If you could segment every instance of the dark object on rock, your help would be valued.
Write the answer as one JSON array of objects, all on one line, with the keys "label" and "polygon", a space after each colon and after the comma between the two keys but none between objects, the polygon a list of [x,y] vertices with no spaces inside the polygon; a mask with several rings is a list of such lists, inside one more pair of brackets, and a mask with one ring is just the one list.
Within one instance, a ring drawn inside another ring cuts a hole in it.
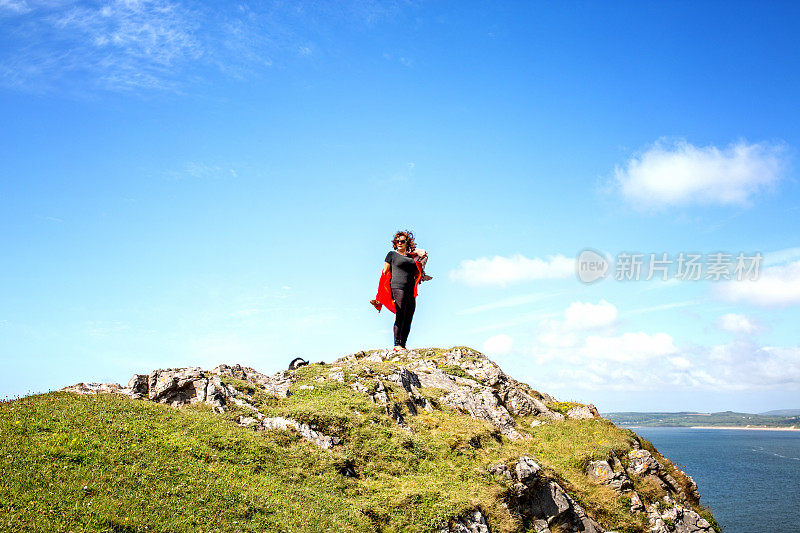
[{"label": "dark object on rock", "polygon": [[309,364],[307,361],[300,357],[297,357],[291,361],[289,365],[288,370],[295,370],[298,368]]},{"label": "dark object on rock", "polygon": [[347,459],[342,464],[338,466],[338,472],[342,475],[348,477],[357,478],[358,475],[355,469],[355,464],[351,460]]}]

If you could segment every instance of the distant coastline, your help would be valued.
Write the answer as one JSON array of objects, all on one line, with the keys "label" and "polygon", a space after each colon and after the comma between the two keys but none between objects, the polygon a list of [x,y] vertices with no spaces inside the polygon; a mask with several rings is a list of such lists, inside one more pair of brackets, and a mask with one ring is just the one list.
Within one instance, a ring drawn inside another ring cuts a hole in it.
[{"label": "distant coastline", "polygon": [[800,431],[800,428],[796,427],[763,427],[741,426],[682,426],[678,425],[672,426],[651,426],[640,425],[636,426],[624,426],[628,429],[651,428],[671,428],[694,429],[716,429],[739,430],[777,431]]},{"label": "distant coastline", "polygon": [[763,427],[741,426],[690,426],[690,429],[723,429],[746,430],[774,431],[800,431],[800,428],[794,427]]},{"label": "distant coastline", "polygon": [[737,429],[787,431],[800,431],[800,410],[789,409],[757,414],[749,413],[741,413],[729,411],[712,413],[688,412],[630,412],[602,413],[600,414],[618,426],[632,428],[661,427],[682,427],[696,429]]}]

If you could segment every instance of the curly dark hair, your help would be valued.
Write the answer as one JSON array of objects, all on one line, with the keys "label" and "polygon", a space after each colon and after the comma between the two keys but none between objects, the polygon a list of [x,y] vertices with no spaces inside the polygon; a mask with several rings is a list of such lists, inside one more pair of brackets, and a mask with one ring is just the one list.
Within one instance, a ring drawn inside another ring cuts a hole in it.
[{"label": "curly dark hair", "polygon": [[406,237],[407,243],[407,247],[406,249],[410,252],[415,250],[416,244],[414,238],[413,232],[406,230],[401,231],[397,231],[394,236],[391,243],[395,251],[397,247],[396,241],[399,236],[403,236]]}]

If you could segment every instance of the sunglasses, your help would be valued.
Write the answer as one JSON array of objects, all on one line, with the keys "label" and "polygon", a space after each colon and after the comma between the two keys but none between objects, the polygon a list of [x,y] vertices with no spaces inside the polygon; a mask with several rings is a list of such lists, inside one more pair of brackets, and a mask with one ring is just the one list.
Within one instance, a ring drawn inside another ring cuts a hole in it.
[{"label": "sunglasses", "polygon": [[406,243],[408,241],[404,240],[396,240],[395,243],[400,244]]}]

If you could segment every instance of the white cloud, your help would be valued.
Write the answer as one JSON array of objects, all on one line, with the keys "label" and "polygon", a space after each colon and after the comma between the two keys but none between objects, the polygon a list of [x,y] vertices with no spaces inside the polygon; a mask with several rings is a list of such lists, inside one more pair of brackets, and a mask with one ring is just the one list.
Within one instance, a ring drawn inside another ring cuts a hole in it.
[{"label": "white cloud", "polygon": [[765,266],[769,266],[777,264],[781,264],[798,260],[800,259],[800,247],[793,247],[763,254],[762,264]]},{"label": "white cloud", "polygon": [[674,302],[665,304],[661,304],[627,311],[623,314],[627,316],[667,310],[682,307],[696,305],[701,302],[695,300],[686,300],[688,301]]},{"label": "white cloud", "polygon": [[500,355],[508,353],[511,349],[513,345],[513,339],[509,336],[505,334],[498,334],[486,340],[483,344],[483,351],[490,355]]},{"label": "white cloud", "polygon": [[561,313],[549,312],[538,312],[527,313],[516,315],[512,319],[497,323],[488,324],[484,326],[473,328],[472,331],[476,333],[481,332],[501,329],[505,329],[527,323],[539,321],[543,319],[557,316]]},{"label": "white cloud", "polygon": [[713,365],[713,374],[717,377],[720,388],[739,390],[768,387],[781,387],[798,388],[800,384],[800,346],[780,347],[760,347],[750,340],[738,340],[727,344],[712,347],[709,353],[709,360]]},{"label": "white cloud", "polygon": [[748,144],[742,141],[721,149],[714,146],[697,147],[682,140],[671,142],[662,139],[630,159],[624,166],[615,168],[616,182],[624,197],[639,206],[660,207],[673,205],[698,204],[748,205],[759,192],[776,184],[782,179],[786,166],[786,151],[784,145],[764,143]]},{"label": "white cloud", "polygon": [[55,85],[72,86],[80,81],[89,81],[93,87],[116,90],[175,87],[179,68],[202,57],[204,50],[198,33],[200,14],[176,2],[165,0],[115,0],[101,5],[58,1],[26,3],[24,13],[10,35],[14,45],[0,52],[0,82],[20,88],[48,89]]},{"label": "white cloud", "polygon": [[505,286],[509,284],[541,279],[567,278],[575,275],[575,259],[566,257],[560,254],[549,256],[545,259],[536,258],[530,259],[519,254],[508,257],[496,256],[492,258],[484,258],[463,260],[458,267],[450,272],[450,278],[454,281],[461,282],[471,286]]},{"label": "white cloud", "polygon": [[398,4],[390,8],[370,5],[358,1],[301,5],[297,3],[260,3],[188,2],[184,0],[106,0],[102,2],[55,0],[0,0],[0,19],[9,21],[0,37],[0,86],[41,93],[57,91],[83,95],[89,90],[143,92],[155,90],[185,93],[198,86],[204,86],[218,74],[242,81],[267,74],[273,64],[284,66],[320,52],[314,44],[316,35],[325,36],[330,24],[367,25],[382,21],[408,7]]},{"label": "white cloud", "polygon": [[540,293],[535,293],[511,297],[497,301],[491,303],[459,310],[455,313],[459,315],[468,314],[474,314],[486,311],[510,307],[514,307],[536,302],[554,295],[562,293],[563,291],[558,292]]},{"label": "white cloud", "polygon": [[665,333],[649,334],[641,331],[639,332],[627,333],[614,337],[591,335],[586,338],[585,344],[581,350],[582,355],[592,359],[601,359],[629,363],[641,363],[653,358],[661,357],[678,353],[679,349],[675,345],[671,336]]},{"label": "white cloud", "polygon": [[616,306],[602,299],[598,304],[579,302],[572,302],[565,311],[563,320],[557,320],[545,319],[540,322],[538,339],[544,345],[553,348],[567,348],[576,346],[586,331],[608,328],[616,323],[618,314]]},{"label": "white cloud", "polygon": [[9,12],[13,14],[21,14],[26,13],[31,10],[30,6],[28,4],[25,0],[0,0],[0,15],[2,15],[2,11]]},{"label": "white cloud", "polygon": [[612,325],[616,320],[618,315],[617,308],[612,304],[602,299],[598,304],[579,302],[574,302],[565,310],[565,326],[569,329],[590,329]]},{"label": "white cloud", "polygon": [[750,334],[755,332],[758,328],[747,316],[742,314],[728,313],[720,317],[718,324],[721,329],[729,332]]},{"label": "white cloud", "polygon": [[231,312],[230,315],[231,318],[249,318],[263,313],[264,311],[263,309],[255,308],[250,308],[246,309],[242,309]]},{"label": "white cloud", "polygon": [[546,386],[546,390],[647,390],[674,391],[691,389],[736,391],[773,389],[800,390],[800,346],[762,346],[746,335],[759,332],[760,327],[745,315],[730,313],[720,319],[717,325],[738,334],[734,342],[713,346],[679,345],[670,333],[641,331],[617,333],[618,321],[608,302],[602,301],[598,304],[575,303],[569,306],[573,320],[544,320],[540,322],[535,342],[516,346],[510,351],[523,355],[531,362],[535,362],[538,385]]},{"label": "white cloud", "polygon": [[546,346],[552,348],[567,348],[575,346],[578,342],[578,337],[574,332],[568,331],[563,328],[563,322],[545,320],[540,325],[541,331],[538,336],[539,341]]},{"label": "white cloud", "polygon": [[183,172],[170,173],[177,179],[181,179],[188,176],[193,178],[202,179],[218,179],[235,178],[239,175],[233,168],[224,168],[218,165],[210,165],[203,163],[190,161],[186,163]]},{"label": "white cloud", "polygon": [[676,356],[667,358],[668,362],[677,368],[681,369],[685,369],[690,368],[692,364],[686,357],[680,356]]},{"label": "white cloud", "polygon": [[712,293],[717,297],[727,301],[736,302],[742,302],[765,307],[777,307],[800,304],[800,260],[784,265],[776,265],[763,269],[756,280],[728,281],[717,284],[712,288]]}]

